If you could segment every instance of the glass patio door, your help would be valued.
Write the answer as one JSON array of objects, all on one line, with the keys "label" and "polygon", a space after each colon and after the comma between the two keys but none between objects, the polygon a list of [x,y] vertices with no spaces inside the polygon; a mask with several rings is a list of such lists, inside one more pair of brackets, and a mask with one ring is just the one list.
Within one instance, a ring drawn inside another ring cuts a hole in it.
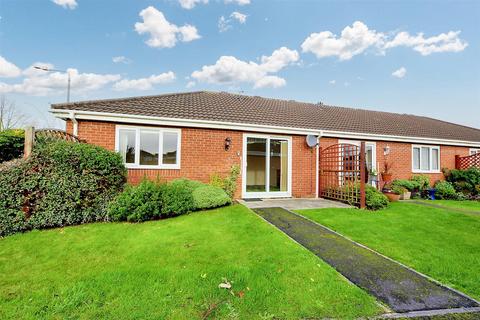
[{"label": "glass patio door", "polygon": [[268,137],[258,136],[246,136],[246,154],[244,166],[245,180],[244,197],[279,197],[290,196],[290,174],[289,170],[290,154],[290,140],[285,138]]}]

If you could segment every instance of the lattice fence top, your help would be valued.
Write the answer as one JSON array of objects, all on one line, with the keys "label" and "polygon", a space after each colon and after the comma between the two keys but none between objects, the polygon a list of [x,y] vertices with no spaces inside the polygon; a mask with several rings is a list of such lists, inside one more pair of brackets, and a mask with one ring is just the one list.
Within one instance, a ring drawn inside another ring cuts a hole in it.
[{"label": "lattice fence top", "polygon": [[480,153],[477,153],[472,155],[463,157],[457,156],[456,157],[456,168],[459,169],[467,169],[473,167],[475,167],[480,168]]},{"label": "lattice fence top", "polygon": [[63,140],[67,141],[80,143],[84,142],[84,141],[73,135],[66,132],[67,131],[56,129],[40,129],[35,131],[35,138],[43,138],[57,140]]}]

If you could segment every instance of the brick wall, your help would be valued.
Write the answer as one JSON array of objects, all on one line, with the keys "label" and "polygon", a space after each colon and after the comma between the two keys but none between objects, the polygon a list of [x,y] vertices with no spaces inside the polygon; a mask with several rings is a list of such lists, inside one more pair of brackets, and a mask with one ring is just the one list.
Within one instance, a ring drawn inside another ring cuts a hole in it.
[{"label": "brick wall", "polygon": [[[137,183],[145,177],[153,179],[170,180],[181,177],[208,182],[212,173],[218,173],[222,175],[227,175],[232,165],[237,164],[241,166],[242,160],[243,131],[189,128],[182,128],[181,169],[176,170],[156,169],[128,169],[128,182]],[[315,149],[310,148],[306,145],[304,136],[292,136],[292,196],[297,197],[316,197],[316,154]],[[408,179],[413,175],[412,170],[411,144],[403,143],[377,141],[376,150],[378,167],[381,171],[385,159],[391,162],[394,178]],[[107,122],[87,121],[79,121],[78,128],[78,136],[90,143],[98,145],[110,150],[115,150],[115,124]],[[440,146],[441,168],[455,168],[455,155],[468,155],[470,148],[450,146]],[[320,138],[320,145],[323,149],[338,142],[337,138]],[[442,173],[428,174],[432,184],[437,180],[444,178]],[[229,136],[232,140],[231,150],[225,151],[224,141]],[[241,175],[238,181],[236,197],[241,197]],[[73,134],[73,127],[71,121],[66,122],[66,131]],[[390,154],[384,158],[383,151],[387,144],[390,148]]]},{"label": "brick wall", "polygon": [[[165,181],[169,181],[177,178],[184,177],[209,183],[210,177],[213,173],[218,173],[223,176],[228,174],[232,165],[236,164],[241,165],[242,140],[242,133],[237,131],[187,128],[182,128],[181,157],[181,169],[128,169],[128,181],[134,184],[139,183],[143,178],[158,179]],[[115,150],[115,124],[107,122],[87,121],[79,121],[78,128],[78,134],[79,138],[84,139],[89,143],[95,144],[103,147],[109,150]],[[224,148],[224,141],[228,136],[232,139],[231,148],[226,152]],[[237,189],[237,197],[241,197],[241,179],[239,179]],[[70,133],[73,130],[69,120],[65,129]]]}]

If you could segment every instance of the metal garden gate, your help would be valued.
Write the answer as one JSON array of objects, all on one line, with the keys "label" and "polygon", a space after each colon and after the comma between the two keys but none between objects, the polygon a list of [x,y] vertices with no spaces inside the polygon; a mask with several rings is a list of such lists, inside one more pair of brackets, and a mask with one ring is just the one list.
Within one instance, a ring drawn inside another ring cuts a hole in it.
[{"label": "metal garden gate", "polygon": [[321,197],[340,201],[365,208],[365,187],[366,175],[365,152],[365,142],[361,142],[360,146],[349,144],[335,144],[324,149],[320,148],[319,159],[319,196]]}]

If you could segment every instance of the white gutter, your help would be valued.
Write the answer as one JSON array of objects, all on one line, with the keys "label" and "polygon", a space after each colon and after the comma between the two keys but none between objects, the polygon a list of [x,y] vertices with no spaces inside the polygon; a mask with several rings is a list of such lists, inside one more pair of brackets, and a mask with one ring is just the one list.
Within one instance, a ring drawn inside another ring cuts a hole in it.
[{"label": "white gutter", "polygon": [[75,112],[73,111],[72,110],[69,114],[69,118],[70,118],[73,124],[73,134],[74,136],[78,136],[78,122],[75,116]]},{"label": "white gutter", "polygon": [[[207,128],[244,131],[300,135],[318,135],[318,130],[298,128],[262,125],[228,122],[205,120],[170,118],[148,116],[124,114],[71,110],[51,109],[50,112],[58,118],[67,119],[71,119],[74,112],[75,119],[83,120],[104,121],[122,123],[157,125],[184,127]],[[328,130],[321,130],[321,136],[325,137],[342,138],[359,140],[382,141],[400,142],[426,144],[476,147],[480,147],[480,142],[444,139],[388,135],[361,133]]]}]

